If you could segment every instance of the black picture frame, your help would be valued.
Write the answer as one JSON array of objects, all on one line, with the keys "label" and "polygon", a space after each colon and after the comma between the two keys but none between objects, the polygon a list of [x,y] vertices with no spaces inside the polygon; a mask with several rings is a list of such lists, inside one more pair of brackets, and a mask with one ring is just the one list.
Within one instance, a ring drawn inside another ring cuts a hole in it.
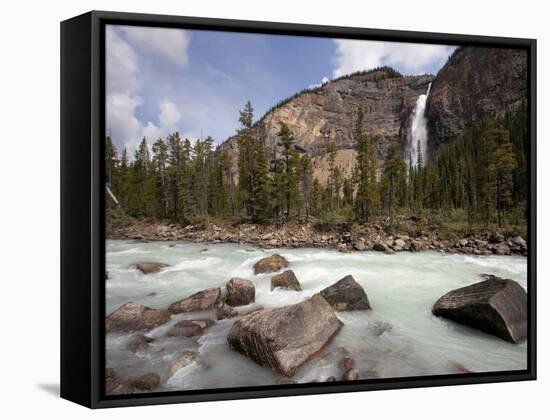
[{"label": "black picture frame", "polygon": [[[536,121],[536,40],[511,38],[295,24],[95,11],[61,22],[61,397],[91,408],[143,405],[346,392],[532,380],[536,379]],[[527,369],[518,371],[461,374],[366,380],[343,382],[281,385],[111,396],[104,396],[105,370],[105,338],[104,329],[105,307],[105,227],[104,148],[105,118],[104,29],[106,24],[132,25],[271,34],[357,39],[524,49],[528,55],[528,105],[530,148],[528,153],[529,177],[528,263],[528,330]]]}]

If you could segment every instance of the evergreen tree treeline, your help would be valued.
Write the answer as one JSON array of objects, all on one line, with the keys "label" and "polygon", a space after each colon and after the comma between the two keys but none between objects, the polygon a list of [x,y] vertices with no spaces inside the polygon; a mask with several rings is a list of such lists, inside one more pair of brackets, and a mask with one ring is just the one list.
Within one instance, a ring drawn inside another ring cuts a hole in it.
[{"label": "evergreen tree treeline", "polygon": [[[417,167],[406,167],[401,150],[397,144],[388,145],[382,166],[378,164],[373,143],[362,129],[363,111],[358,111],[354,133],[354,148],[356,152],[356,165],[349,175],[338,165],[335,139],[328,140],[325,147],[328,170],[326,185],[322,185],[314,175],[314,164],[308,153],[298,153],[292,131],[283,123],[280,128],[278,144],[268,149],[263,138],[258,137],[254,129],[252,104],[248,102],[240,113],[238,137],[239,155],[234,163],[226,147],[215,148],[213,139],[209,137],[192,142],[174,133],[153,142],[150,150],[144,137],[130,162],[126,148],[119,155],[110,137],[106,136],[105,159],[106,181],[119,200],[123,209],[131,216],[171,220],[181,223],[194,223],[213,217],[235,222],[278,223],[293,219],[308,221],[314,216],[321,223],[331,225],[346,222],[368,223],[380,216],[392,218],[399,213],[443,212],[461,210],[463,222],[488,224],[520,224],[526,221],[527,181],[527,154],[528,147],[526,103],[497,119],[485,119],[454,142],[442,148],[426,162],[419,158]],[[107,206],[116,205],[108,199]]]}]

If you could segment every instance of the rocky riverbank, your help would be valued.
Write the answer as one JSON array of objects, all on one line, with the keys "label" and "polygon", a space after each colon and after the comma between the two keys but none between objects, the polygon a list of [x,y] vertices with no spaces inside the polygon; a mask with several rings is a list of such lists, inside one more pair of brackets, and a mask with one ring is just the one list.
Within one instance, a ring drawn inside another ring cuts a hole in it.
[{"label": "rocky riverbank", "polygon": [[241,224],[237,226],[221,226],[211,223],[206,226],[191,225],[183,226],[174,223],[152,222],[134,219],[126,224],[108,228],[107,235],[108,239],[132,239],[142,241],[182,241],[200,243],[233,243],[248,244],[268,249],[284,247],[300,248],[305,247],[332,248],[345,252],[374,250],[390,254],[407,251],[411,252],[429,250],[447,253],[456,253],[476,255],[528,255],[527,241],[520,236],[492,230],[486,230],[477,234],[458,238],[448,238],[436,230],[426,231],[415,229],[408,229],[406,233],[391,234],[379,224],[372,224],[362,228],[360,232],[342,231],[323,232],[316,230],[312,224],[291,224],[284,226]]}]

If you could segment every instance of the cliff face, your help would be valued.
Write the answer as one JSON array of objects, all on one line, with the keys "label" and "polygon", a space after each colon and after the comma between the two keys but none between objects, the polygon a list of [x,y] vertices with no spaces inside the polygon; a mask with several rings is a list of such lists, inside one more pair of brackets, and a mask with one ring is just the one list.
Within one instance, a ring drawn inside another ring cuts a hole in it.
[{"label": "cliff face", "polygon": [[430,151],[435,150],[442,144],[452,141],[466,129],[486,116],[497,116],[515,107],[527,97],[527,52],[522,50],[470,47],[463,47],[456,51],[448,62],[438,73],[433,83],[427,102],[426,114],[428,122],[429,141]]},{"label": "cliff face", "polygon": [[[375,146],[378,158],[382,160],[388,146],[392,143],[405,143],[409,122],[409,116],[419,95],[425,92],[429,84],[434,78],[430,75],[387,78],[384,69],[374,73],[353,75],[346,78],[327,83],[317,90],[298,95],[265,116],[253,129],[257,137],[265,139],[267,149],[270,153],[279,151],[279,139],[277,135],[283,122],[292,130],[299,152],[308,152],[313,159],[315,175],[323,184],[326,178],[326,149],[329,140],[334,140],[338,151],[336,160],[345,172],[349,173],[355,162],[355,152],[353,148],[353,133],[356,126],[359,109],[363,109],[363,131],[368,133]],[[230,150],[235,161],[238,155],[238,136],[233,136],[221,146]]]},{"label": "cliff face", "polygon": [[[363,132],[368,133],[374,145],[381,170],[383,157],[390,143],[398,143],[405,152],[411,121],[411,114],[419,95],[426,93],[428,85],[432,83],[426,106],[426,114],[428,125],[428,158],[440,145],[452,141],[485,116],[499,115],[515,107],[527,97],[527,53],[521,50],[462,47],[456,51],[436,77],[429,75],[401,77],[386,69],[353,75],[327,83],[315,90],[299,94],[267,114],[253,127],[255,138],[264,139],[268,152],[272,155],[280,152],[278,133],[283,122],[292,130],[299,153],[309,153],[313,160],[315,177],[324,185],[328,176],[327,143],[334,139],[337,148],[336,163],[343,171],[345,175],[349,175],[355,164],[356,153],[353,149],[353,134],[356,126],[359,109],[363,110]],[[220,146],[229,150],[234,163],[235,175],[238,156],[238,136],[233,136]]]}]

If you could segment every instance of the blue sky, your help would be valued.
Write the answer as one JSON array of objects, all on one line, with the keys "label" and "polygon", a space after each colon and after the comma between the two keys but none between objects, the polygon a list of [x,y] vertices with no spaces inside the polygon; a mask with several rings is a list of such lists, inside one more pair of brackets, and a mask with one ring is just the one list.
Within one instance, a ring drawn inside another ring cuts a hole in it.
[{"label": "blue sky", "polygon": [[305,88],[353,71],[368,69],[381,65],[389,65],[405,74],[436,73],[454,48],[450,46],[328,39],[324,38],[299,37],[124,26],[108,26],[106,30],[106,72],[107,78],[106,107],[106,127],[119,151],[126,146],[131,154],[144,135],[150,143],[176,130],[190,139],[211,135],[218,144],[234,133],[238,126],[238,112],[247,100],[251,100],[257,119],[276,102]]}]

